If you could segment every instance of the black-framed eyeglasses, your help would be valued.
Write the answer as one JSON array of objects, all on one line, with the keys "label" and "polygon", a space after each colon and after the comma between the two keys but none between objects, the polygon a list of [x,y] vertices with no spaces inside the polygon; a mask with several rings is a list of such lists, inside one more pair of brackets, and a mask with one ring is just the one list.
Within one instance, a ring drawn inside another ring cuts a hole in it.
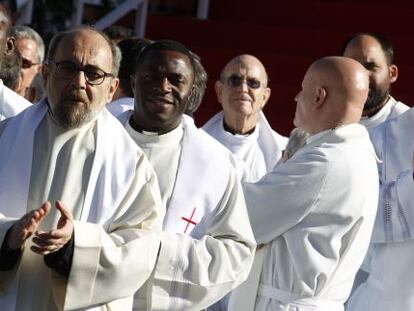
[{"label": "black-framed eyeglasses", "polygon": [[22,68],[24,69],[28,69],[35,65],[38,65],[42,63],[34,63],[28,59],[24,58],[22,58]]},{"label": "black-framed eyeglasses", "polygon": [[103,83],[106,77],[114,77],[114,75],[106,72],[101,69],[91,65],[80,66],[70,61],[54,62],[49,62],[56,66],[56,70],[58,74],[61,78],[69,80],[74,78],[78,73],[78,72],[83,71],[85,78],[87,83],[91,85],[99,85]]},{"label": "black-framed eyeglasses", "polygon": [[229,87],[238,87],[244,82],[242,81],[246,81],[246,83],[249,88],[256,89],[260,88],[262,84],[260,81],[254,78],[247,78],[240,76],[236,74],[233,74],[226,78],[225,81]]}]

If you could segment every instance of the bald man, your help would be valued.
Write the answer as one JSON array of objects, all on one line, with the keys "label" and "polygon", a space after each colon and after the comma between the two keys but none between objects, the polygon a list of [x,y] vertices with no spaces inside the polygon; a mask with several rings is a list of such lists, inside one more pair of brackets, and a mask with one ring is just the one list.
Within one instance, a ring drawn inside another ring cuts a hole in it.
[{"label": "bald man", "polygon": [[217,98],[223,109],[204,125],[203,129],[227,148],[240,159],[245,162],[248,169],[245,175],[245,181],[255,182],[272,169],[280,158],[285,147],[288,139],[272,130],[262,111],[269,99],[272,90],[268,87],[268,76],[264,66],[256,57],[249,55],[241,55],[234,58],[225,66],[220,75],[220,80],[216,82],[215,87]]},{"label": "bald man", "polygon": [[256,291],[257,295],[249,301],[248,294],[238,295],[238,288],[229,299],[228,310],[296,310],[341,311],[351,289],[354,276],[367,250],[375,216],[378,197],[378,177],[375,154],[366,129],[358,123],[367,97],[369,84],[366,70],[356,61],[341,57],[327,57],[313,63],[304,77],[301,90],[295,98],[297,105],[294,124],[310,134],[306,145],[285,162],[277,166],[274,171],[266,175],[257,183],[244,183],[244,190],[250,219],[257,243],[264,245],[265,252]]},{"label": "bald man", "polygon": [[369,94],[364,109],[360,123],[369,128],[374,127],[386,121],[394,118],[408,110],[410,108],[401,102],[395,100],[391,95],[391,85],[397,81],[398,75],[398,68],[394,63],[394,53],[392,45],[386,38],[377,34],[369,33],[358,33],[347,40],[342,51],[342,55],[353,59],[359,62],[369,71],[370,87]]}]

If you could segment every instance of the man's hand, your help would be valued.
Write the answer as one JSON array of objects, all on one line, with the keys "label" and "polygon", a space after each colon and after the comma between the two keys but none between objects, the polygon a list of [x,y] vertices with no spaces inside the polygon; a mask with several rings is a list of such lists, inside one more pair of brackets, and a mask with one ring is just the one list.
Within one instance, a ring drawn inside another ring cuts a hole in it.
[{"label": "man's hand", "polygon": [[61,215],[56,228],[47,232],[39,231],[35,232],[35,236],[33,238],[33,242],[35,245],[31,247],[31,250],[36,253],[43,255],[46,255],[55,252],[59,250],[66,244],[71,240],[73,233],[73,217],[69,210],[58,200],[54,206],[59,210]]},{"label": "man's hand", "polygon": [[49,212],[51,207],[50,202],[44,202],[40,208],[33,210],[26,214],[16,223],[12,226],[7,242],[9,248],[15,250],[20,249],[28,238],[34,233],[37,228],[39,224]]}]

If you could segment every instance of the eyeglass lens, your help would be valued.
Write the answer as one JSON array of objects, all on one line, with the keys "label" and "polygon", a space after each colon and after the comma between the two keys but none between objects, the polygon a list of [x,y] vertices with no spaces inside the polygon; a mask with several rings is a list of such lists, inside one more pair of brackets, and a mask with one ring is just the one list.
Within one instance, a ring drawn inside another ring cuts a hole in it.
[{"label": "eyeglass lens", "polygon": [[[227,82],[229,86],[233,87],[237,87],[241,85],[243,83],[244,79],[243,77],[236,75],[232,75],[227,78]],[[256,89],[260,87],[261,86],[261,82],[259,80],[252,78],[246,78],[246,82],[249,88]]]},{"label": "eyeglass lens", "polygon": [[94,85],[97,85],[102,83],[107,75],[103,70],[90,66],[81,67],[69,61],[62,62],[56,63],[57,70],[62,77],[70,79],[74,77],[79,71],[83,71],[87,82]]}]

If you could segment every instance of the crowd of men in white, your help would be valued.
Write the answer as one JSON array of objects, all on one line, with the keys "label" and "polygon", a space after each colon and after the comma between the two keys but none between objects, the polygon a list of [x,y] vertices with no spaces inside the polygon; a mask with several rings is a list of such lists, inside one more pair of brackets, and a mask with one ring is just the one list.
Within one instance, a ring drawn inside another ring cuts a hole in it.
[{"label": "crowd of men in white", "polygon": [[[321,58],[309,66],[296,98],[295,128],[289,140],[272,130],[262,110],[271,96],[266,69],[256,57],[249,55],[236,56],[224,67],[215,85],[216,95],[223,109],[200,129],[196,127],[192,116],[202,101],[207,79],[199,58],[180,43],[169,40],[152,41],[133,38],[118,45],[103,33],[91,27],[84,26],[55,34],[51,42],[45,60],[31,60],[21,52],[27,70],[37,65],[43,79],[45,95],[35,105],[23,98],[36,98],[31,82],[17,85],[21,95],[0,83],[0,209],[0,311],[105,310],[288,310],[305,311],[414,310],[413,228],[414,220],[413,192],[414,110],[390,97],[390,86],[398,77],[391,44],[381,36],[367,33],[355,35],[343,46],[342,55]],[[15,39],[9,37],[12,22],[0,4],[0,63],[13,54],[22,29],[15,30]]]}]

